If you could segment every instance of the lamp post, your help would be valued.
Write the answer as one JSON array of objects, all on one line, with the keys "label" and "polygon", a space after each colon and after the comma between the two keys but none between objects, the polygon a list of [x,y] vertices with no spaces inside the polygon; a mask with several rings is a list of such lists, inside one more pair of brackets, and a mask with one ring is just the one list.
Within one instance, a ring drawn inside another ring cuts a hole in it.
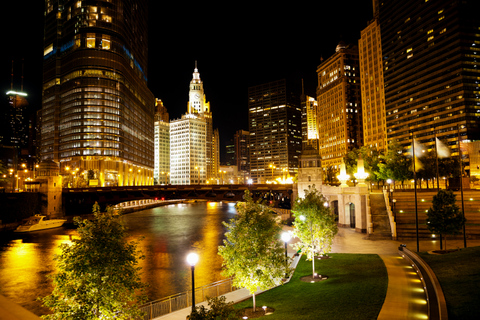
[{"label": "lamp post", "polygon": [[192,313],[195,309],[195,291],[194,274],[194,270],[195,266],[198,261],[199,258],[197,254],[195,253],[191,253],[187,255],[187,262],[191,267],[192,288]]},{"label": "lamp post", "polygon": [[286,267],[285,276],[286,280],[288,277],[288,262],[287,245],[290,240],[291,240],[291,236],[289,232],[283,232],[281,236],[281,237],[285,244],[285,263]]}]

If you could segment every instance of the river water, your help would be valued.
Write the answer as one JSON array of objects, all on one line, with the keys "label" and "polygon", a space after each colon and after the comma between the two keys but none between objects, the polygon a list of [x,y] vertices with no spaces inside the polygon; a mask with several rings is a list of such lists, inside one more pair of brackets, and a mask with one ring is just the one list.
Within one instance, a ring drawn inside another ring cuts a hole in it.
[{"label": "river water", "polygon": [[[147,292],[149,300],[154,300],[189,290],[191,285],[191,271],[186,262],[186,255],[193,250],[199,254],[199,261],[195,269],[195,286],[202,286],[223,279],[221,275],[221,257],[217,254],[218,246],[222,244],[226,230],[222,223],[234,217],[236,210],[233,203],[221,202],[202,202],[187,204],[178,204],[154,208],[123,215],[131,240],[143,237],[138,247],[146,257],[140,264],[142,268],[142,281],[149,285]],[[69,242],[76,233],[75,229],[63,227],[55,229],[22,234],[14,233],[3,234],[0,238],[0,293],[38,315],[49,313],[36,298],[48,295],[52,290],[51,281],[46,277],[55,272],[54,255],[60,253],[58,246],[62,243]]]}]

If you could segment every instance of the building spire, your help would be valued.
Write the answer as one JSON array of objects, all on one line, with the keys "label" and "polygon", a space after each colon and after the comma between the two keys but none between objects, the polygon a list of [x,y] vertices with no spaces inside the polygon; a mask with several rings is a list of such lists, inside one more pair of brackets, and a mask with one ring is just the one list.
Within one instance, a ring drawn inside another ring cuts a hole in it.
[{"label": "building spire", "polygon": [[200,83],[201,81],[200,77],[200,73],[198,71],[197,64],[197,60],[195,60],[195,67],[193,75],[192,83]]}]

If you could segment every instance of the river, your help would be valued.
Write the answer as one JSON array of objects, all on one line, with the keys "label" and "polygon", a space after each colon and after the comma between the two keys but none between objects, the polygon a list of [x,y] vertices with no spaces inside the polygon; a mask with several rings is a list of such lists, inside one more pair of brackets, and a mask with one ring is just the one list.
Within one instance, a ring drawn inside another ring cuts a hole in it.
[{"label": "river", "polygon": [[[223,243],[225,228],[221,223],[233,218],[236,213],[234,203],[222,202],[201,202],[197,203],[178,204],[144,210],[122,216],[132,240],[143,236],[138,247],[146,257],[139,262],[142,269],[142,281],[149,285],[147,291],[149,300],[154,300],[191,289],[190,267],[186,263],[186,255],[193,250],[199,254],[199,261],[195,269],[195,285],[202,286],[223,279],[221,275],[221,257],[217,254],[219,245]],[[51,281],[46,277],[55,272],[54,255],[61,252],[58,248],[61,243],[69,242],[76,234],[76,230],[64,227],[55,229],[22,234],[14,233],[3,234],[0,238],[0,293],[38,315],[49,313],[36,298],[47,296],[52,290]]]}]

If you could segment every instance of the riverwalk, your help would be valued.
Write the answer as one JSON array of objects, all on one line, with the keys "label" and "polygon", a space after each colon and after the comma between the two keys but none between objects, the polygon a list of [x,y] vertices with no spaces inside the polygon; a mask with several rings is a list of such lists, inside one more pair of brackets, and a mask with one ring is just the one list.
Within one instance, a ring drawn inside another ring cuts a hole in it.
[{"label": "riverwalk", "polygon": [[[341,228],[335,238],[332,247],[332,253],[345,253],[378,254],[384,262],[388,273],[388,285],[386,297],[384,303],[377,319],[384,320],[428,319],[428,312],[425,294],[423,291],[423,286],[409,263],[400,256],[398,252],[398,248],[402,243],[412,250],[416,250],[416,239],[405,241],[383,240],[369,240],[366,234],[358,233],[351,229]],[[226,301],[236,303],[252,297],[246,289],[240,289],[226,294],[225,293]],[[159,317],[154,320],[185,320],[191,311],[190,307]],[[419,245],[420,251],[425,252],[439,249],[439,245],[438,241],[432,240],[420,240]],[[449,240],[449,248],[463,248],[463,240]],[[480,240],[470,240],[467,246],[480,246]],[[288,245],[288,252],[289,256],[293,256],[296,252]],[[206,301],[196,305],[198,306],[203,305],[207,306]]]}]

